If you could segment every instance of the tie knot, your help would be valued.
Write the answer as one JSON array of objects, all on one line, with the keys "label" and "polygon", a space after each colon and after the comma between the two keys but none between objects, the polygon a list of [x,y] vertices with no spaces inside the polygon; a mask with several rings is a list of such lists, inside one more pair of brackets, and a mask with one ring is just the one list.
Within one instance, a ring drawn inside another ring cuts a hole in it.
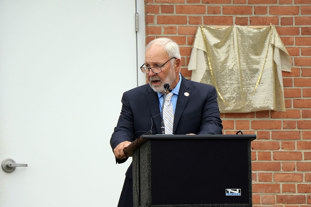
[{"label": "tie knot", "polygon": [[170,101],[172,97],[173,93],[171,92],[167,94],[166,97],[166,101]]}]

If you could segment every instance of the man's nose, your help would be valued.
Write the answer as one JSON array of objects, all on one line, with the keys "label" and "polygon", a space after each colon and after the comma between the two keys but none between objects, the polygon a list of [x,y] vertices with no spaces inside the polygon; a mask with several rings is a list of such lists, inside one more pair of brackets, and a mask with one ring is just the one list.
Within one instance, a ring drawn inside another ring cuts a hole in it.
[{"label": "man's nose", "polygon": [[157,74],[153,72],[152,69],[149,69],[147,74],[149,75],[147,76],[153,76]]}]

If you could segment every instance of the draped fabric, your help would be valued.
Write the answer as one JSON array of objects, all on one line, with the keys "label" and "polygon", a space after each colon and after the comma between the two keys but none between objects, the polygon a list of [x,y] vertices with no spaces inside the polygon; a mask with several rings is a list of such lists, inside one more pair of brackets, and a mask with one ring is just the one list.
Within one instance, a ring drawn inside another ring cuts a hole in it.
[{"label": "draped fabric", "polygon": [[192,71],[192,80],[209,84],[215,86],[218,94],[218,102],[221,113],[249,112],[266,110],[285,111],[285,107],[282,75],[282,71],[291,72],[291,59],[274,26],[256,27],[251,27],[234,25],[226,28],[218,28],[203,26],[198,28],[194,42],[188,69]]}]

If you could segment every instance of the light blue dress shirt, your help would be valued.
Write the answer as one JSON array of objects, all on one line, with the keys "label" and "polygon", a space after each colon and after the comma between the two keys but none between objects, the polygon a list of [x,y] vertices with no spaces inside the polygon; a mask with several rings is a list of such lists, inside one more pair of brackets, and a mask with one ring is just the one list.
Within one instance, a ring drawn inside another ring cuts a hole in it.
[{"label": "light blue dress shirt", "polygon": [[[181,83],[181,74],[179,74],[179,81],[176,86],[172,91],[173,95],[171,99],[171,102],[173,106],[174,114],[175,112],[176,107],[178,96],[178,95]],[[161,112],[164,96],[164,94],[157,92],[158,98],[159,98],[159,102],[160,112]]]}]

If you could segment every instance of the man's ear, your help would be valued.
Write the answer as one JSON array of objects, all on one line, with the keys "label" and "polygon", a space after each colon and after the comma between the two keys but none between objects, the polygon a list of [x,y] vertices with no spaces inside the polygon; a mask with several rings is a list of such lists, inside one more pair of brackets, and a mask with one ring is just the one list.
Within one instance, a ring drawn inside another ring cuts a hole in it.
[{"label": "man's ear", "polygon": [[181,59],[176,59],[175,62],[175,71],[177,72],[178,71],[179,73],[181,66]]}]

